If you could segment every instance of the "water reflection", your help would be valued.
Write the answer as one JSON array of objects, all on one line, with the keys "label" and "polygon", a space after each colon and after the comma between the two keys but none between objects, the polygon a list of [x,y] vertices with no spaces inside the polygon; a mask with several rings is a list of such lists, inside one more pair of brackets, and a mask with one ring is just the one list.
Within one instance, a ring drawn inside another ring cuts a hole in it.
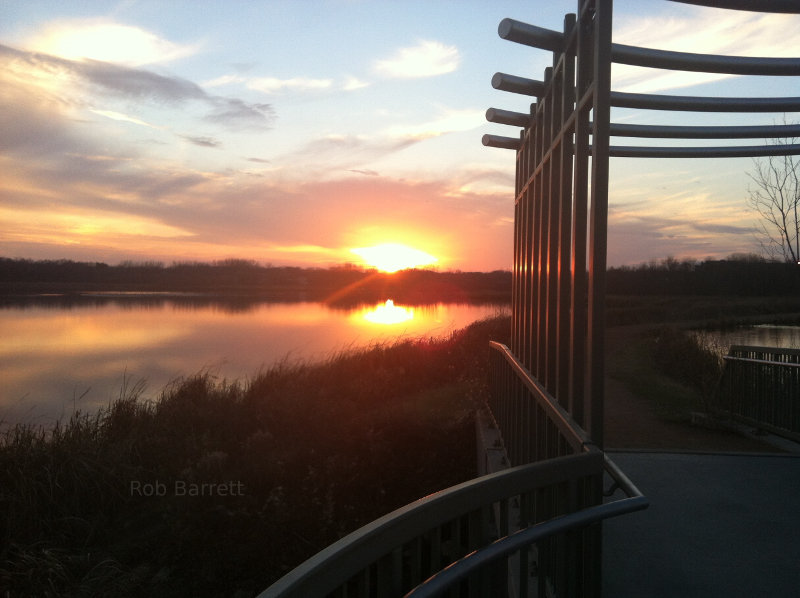
[{"label": "water reflection", "polygon": [[365,308],[360,316],[368,321],[375,324],[392,325],[408,321],[414,318],[414,307],[406,307],[396,306],[392,299],[387,299],[384,304],[379,304],[373,308]]},{"label": "water reflection", "polygon": [[22,421],[47,424],[76,407],[91,411],[117,397],[125,379],[130,385],[143,378],[147,383],[146,397],[153,398],[172,380],[205,370],[221,378],[244,380],[283,358],[317,361],[346,349],[411,337],[444,335],[475,320],[496,314],[505,307],[497,304],[439,304],[423,306],[397,305],[390,301],[345,310],[314,302],[272,302],[241,300],[230,303],[199,297],[115,297],[68,298],[39,298],[32,302],[0,305],[0,330],[4,330],[0,350],[0,425]]}]

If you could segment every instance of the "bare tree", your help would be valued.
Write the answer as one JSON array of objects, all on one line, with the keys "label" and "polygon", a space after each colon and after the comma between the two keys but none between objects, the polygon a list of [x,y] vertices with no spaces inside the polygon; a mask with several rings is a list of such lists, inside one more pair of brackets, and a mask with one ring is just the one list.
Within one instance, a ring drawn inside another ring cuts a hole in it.
[{"label": "bare tree", "polygon": [[[754,171],[747,174],[756,186],[748,186],[748,206],[761,216],[760,227],[761,246],[769,257],[800,264],[800,157],[791,155],[781,155],[768,157],[754,161]],[[788,145],[796,143],[796,139],[774,140],[775,145]]]}]

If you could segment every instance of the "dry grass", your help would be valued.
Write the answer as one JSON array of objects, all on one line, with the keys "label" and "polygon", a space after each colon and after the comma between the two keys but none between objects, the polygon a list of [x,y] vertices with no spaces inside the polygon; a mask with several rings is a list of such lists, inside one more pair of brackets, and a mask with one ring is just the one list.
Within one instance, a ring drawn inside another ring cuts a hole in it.
[{"label": "dry grass", "polygon": [[[0,584],[9,596],[157,595],[162,596],[253,596],[277,577],[335,539],[394,508],[474,475],[472,412],[484,395],[489,338],[503,340],[508,334],[508,317],[479,322],[446,338],[416,340],[335,355],[322,364],[280,362],[243,382],[230,382],[202,373],[170,385],[155,402],[141,401],[141,387],[125,388],[118,399],[96,415],[76,413],[52,430],[21,425],[9,430],[0,444]],[[217,489],[206,496],[179,495],[179,485]]]}]

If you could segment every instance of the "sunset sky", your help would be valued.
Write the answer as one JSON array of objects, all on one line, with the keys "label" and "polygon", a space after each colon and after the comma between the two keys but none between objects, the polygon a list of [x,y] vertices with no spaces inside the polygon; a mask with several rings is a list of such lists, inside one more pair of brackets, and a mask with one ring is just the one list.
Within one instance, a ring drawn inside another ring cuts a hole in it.
[{"label": "sunset sky", "polygon": [[[489,106],[527,112],[531,99],[491,89],[490,80],[497,70],[541,80],[552,54],[504,41],[496,33],[501,18],[508,17],[559,30],[565,13],[575,11],[575,1],[238,1],[122,0],[118,2],[1,0],[0,17],[0,256],[37,259],[203,261],[242,257],[264,263],[310,266],[364,262],[364,248],[396,243],[436,258],[440,269],[489,270],[511,267],[514,152],[481,146],[484,132],[516,136],[519,130],[485,122],[484,113]],[[670,256],[702,259],[758,249],[753,216],[745,205],[751,159],[674,160],[612,159],[609,264],[630,264]],[[621,0],[615,3],[615,42],[686,51],[763,56],[800,56],[800,16],[768,15],[700,8],[661,0]],[[800,79],[688,75],[614,67],[613,90],[723,96],[800,96]],[[783,118],[782,114],[694,116],[683,117],[683,124],[768,124]],[[675,123],[675,114],[617,111],[611,117],[616,122]]]}]

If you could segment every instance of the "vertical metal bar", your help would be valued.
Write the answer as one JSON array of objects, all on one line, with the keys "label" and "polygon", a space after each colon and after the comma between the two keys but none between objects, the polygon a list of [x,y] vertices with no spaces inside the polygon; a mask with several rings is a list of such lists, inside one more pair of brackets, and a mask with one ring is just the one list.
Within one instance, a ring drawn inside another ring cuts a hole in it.
[{"label": "vertical metal bar", "polygon": [[[573,128],[563,133],[560,144],[561,178],[559,185],[559,205],[558,280],[557,353],[558,357],[557,382],[557,398],[564,408],[570,410],[569,383],[570,343],[570,320],[571,282],[569,274],[570,265],[572,204],[571,206],[574,146],[572,140]],[[564,83],[562,87],[562,124],[566,123],[575,110],[575,54],[574,45],[569,44],[564,48],[563,65]],[[576,19],[575,14],[567,14],[564,21],[564,39],[568,40],[575,27]]]},{"label": "vertical metal bar", "polygon": [[587,21],[585,5],[580,9],[577,25],[579,29],[576,44],[576,102],[574,176],[572,204],[570,284],[571,288],[570,307],[571,316],[570,323],[569,410],[578,424],[585,427],[585,400],[586,332],[587,288],[586,273],[589,147],[590,146],[589,109],[584,103],[585,96],[592,86],[592,71],[590,67],[591,46],[589,41],[590,25]]},{"label": "vertical metal bar", "polygon": [[555,321],[557,310],[555,303],[557,298],[555,281],[556,267],[558,218],[559,214],[557,196],[561,177],[559,155],[557,151],[561,117],[561,95],[562,79],[559,64],[560,55],[555,55],[549,94],[550,111],[549,115],[548,170],[548,182],[546,200],[548,204],[547,233],[546,243],[547,251],[543,266],[544,270],[546,311],[542,329],[546,337],[547,349],[543,366],[543,384],[551,394],[555,394],[555,362],[557,343]]},{"label": "vertical metal bar", "polygon": [[546,306],[545,282],[543,265],[546,258],[547,213],[547,193],[549,189],[549,164],[546,158],[550,129],[552,68],[548,67],[544,74],[545,94],[541,99],[536,118],[540,123],[537,139],[537,170],[535,187],[536,199],[536,220],[533,270],[535,278],[535,285],[533,292],[536,303],[534,316],[533,341],[537,347],[530,370],[536,378],[541,380],[544,374],[543,364],[546,357],[546,334],[544,325]]},{"label": "vertical metal bar", "polygon": [[539,300],[538,288],[539,284],[539,271],[538,267],[541,232],[540,228],[541,190],[541,183],[542,175],[540,167],[543,153],[542,148],[545,123],[544,114],[545,107],[544,98],[539,98],[534,122],[536,127],[533,143],[534,151],[534,164],[533,175],[530,183],[531,203],[529,238],[530,250],[530,275],[528,288],[529,298],[527,317],[529,324],[527,341],[531,347],[527,360],[523,362],[533,375],[538,376],[537,367],[540,345],[538,326]]},{"label": "vertical metal bar", "polygon": [[602,448],[604,443],[603,432],[604,373],[605,284],[607,245],[608,197],[611,48],[612,0],[595,0],[593,36],[594,78],[592,148],[592,179],[590,220],[589,293],[590,297],[588,318],[589,340],[589,372],[590,384],[588,430],[593,441]]},{"label": "vertical metal bar", "polygon": [[520,198],[520,189],[522,188],[523,166],[526,151],[525,144],[525,130],[520,135],[522,142],[517,153],[517,168],[516,185],[514,191],[514,261],[511,279],[511,349],[518,355],[520,338],[519,327],[520,295],[520,274],[519,270],[520,264],[520,246],[524,238],[521,231],[522,224]]}]

